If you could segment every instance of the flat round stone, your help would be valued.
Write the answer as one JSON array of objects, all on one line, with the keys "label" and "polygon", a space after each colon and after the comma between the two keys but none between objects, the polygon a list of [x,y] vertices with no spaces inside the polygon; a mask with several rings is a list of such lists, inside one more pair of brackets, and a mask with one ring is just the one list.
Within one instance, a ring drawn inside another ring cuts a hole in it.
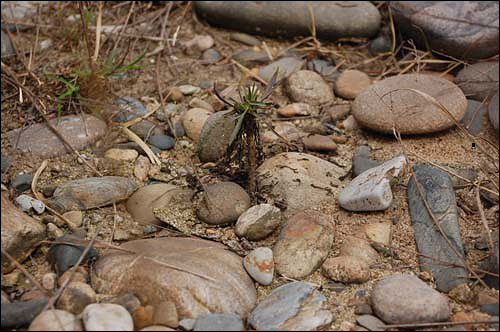
[{"label": "flat round stone", "polygon": [[385,79],[374,84],[362,92],[354,101],[352,105],[353,114],[357,122],[363,126],[384,133],[392,133],[393,125],[401,134],[419,134],[435,132],[452,127],[455,123],[445,112],[416,92],[407,89],[417,90],[433,97],[447,109],[458,122],[464,116],[467,106],[467,100],[459,87],[445,79],[439,78],[432,75],[406,74]]}]

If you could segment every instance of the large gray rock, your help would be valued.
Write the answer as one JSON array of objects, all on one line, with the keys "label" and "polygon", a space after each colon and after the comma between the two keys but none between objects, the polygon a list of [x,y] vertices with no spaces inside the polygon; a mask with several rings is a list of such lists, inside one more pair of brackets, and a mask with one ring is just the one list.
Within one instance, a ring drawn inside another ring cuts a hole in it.
[{"label": "large gray rock", "polygon": [[[53,131],[44,123],[37,123],[25,129],[21,128],[10,131],[5,134],[9,140],[14,149],[27,153],[31,153],[35,156],[43,158],[50,158],[71,152]],[[82,115],[73,115],[52,119],[50,122],[67,142],[77,150],[83,149],[95,141],[104,134],[107,127],[105,122],[91,115],[86,114]]]},{"label": "large gray rock", "polygon": [[376,7],[368,1],[353,2],[343,2],[299,1],[295,2],[279,1],[247,2],[203,1],[196,1],[195,6],[198,13],[212,24],[222,27],[271,36],[309,36],[311,22],[310,9],[311,7],[316,25],[317,35],[321,38],[333,40],[346,37],[371,37],[375,35],[380,25],[381,17]]},{"label": "large gray rock", "polygon": [[393,11],[395,22],[399,30],[403,32],[406,39],[411,39],[420,47],[425,49],[428,44],[431,49],[459,58],[486,58],[498,54],[499,48],[498,44],[499,32],[499,6],[497,1],[465,1],[461,2],[447,1],[391,1],[390,6]]},{"label": "large gray rock", "polygon": [[467,273],[463,267],[452,267],[448,264],[455,264],[463,266],[463,261],[456,256],[455,251],[464,257],[464,251],[462,246],[455,195],[452,182],[447,172],[425,165],[415,165],[414,171],[421,186],[426,201],[447,238],[454,247],[454,251],[434,223],[426,208],[417,188],[414,176],[410,179],[407,190],[409,210],[412,224],[415,231],[415,237],[419,253],[423,255],[419,256],[420,267],[424,271],[430,271],[435,278],[437,287],[440,291],[446,292],[463,283],[467,282]]},{"label": "large gray rock", "polygon": [[499,61],[493,61],[491,62],[482,62],[467,66],[458,72],[454,80],[455,84],[459,86],[467,97],[481,102],[485,99],[491,98],[499,88]]},{"label": "large gray rock", "polygon": [[133,292],[141,301],[144,306],[149,305],[157,306],[163,301],[173,301],[176,307],[179,321],[185,318],[194,318],[203,313],[220,313],[235,314],[245,319],[256,303],[256,293],[253,282],[244,269],[241,258],[229,250],[225,246],[215,242],[191,238],[157,238],[133,241],[123,244],[120,248],[137,253],[133,254],[122,251],[113,251],[98,260],[92,272],[92,285],[98,293],[117,294],[128,292]]}]

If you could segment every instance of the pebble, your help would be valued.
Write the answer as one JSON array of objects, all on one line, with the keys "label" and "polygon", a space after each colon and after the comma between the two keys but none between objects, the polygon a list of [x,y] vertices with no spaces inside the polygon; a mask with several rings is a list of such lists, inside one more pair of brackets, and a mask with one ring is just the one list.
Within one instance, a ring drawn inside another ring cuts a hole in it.
[{"label": "pebble", "polygon": [[190,100],[189,105],[192,108],[199,108],[207,110],[211,112],[214,112],[214,110],[211,104],[197,97],[195,97]]},{"label": "pebble", "polygon": [[114,148],[107,150],[104,155],[105,157],[116,160],[130,161],[134,161],[138,156],[139,155],[137,151],[132,149],[121,149]]},{"label": "pebble", "polygon": [[164,133],[163,129],[159,127],[153,122],[145,119],[131,126],[130,125],[130,130],[133,132],[142,139],[145,140],[151,135],[160,135]]},{"label": "pebble", "polygon": [[273,75],[278,69],[278,73],[277,80],[278,82],[287,77],[300,70],[304,64],[304,62],[302,59],[294,57],[286,57],[278,60],[260,69],[258,75],[263,79],[268,82],[269,82]]},{"label": "pebble", "polygon": [[[415,180],[412,175],[409,181],[407,189],[408,201],[411,222],[414,230],[417,247],[420,254],[419,259],[421,270],[430,272],[435,278],[437,289],[446,293],[458,285],[467,282],[467,271],[462,267],[450,267],[449,264],[455,264],[459,266],[463,264],[436,227],[428,213],[417,188]],[[427,165],[417,165],[413,168],[419,182],[428,205],[444,231],[447,237],[454,245],[456,250],[463,256],[464,252],[462,245],[455,194],[451,180],[447,172]]]},{"label": "pebble", "polygon": [[280,116],[285,117],[306,116],[311,114],[312,112],[312,108],[309,104],[305,103],[293,103],[277,110],[277,112]]},{"label": "pebble", "polygon": [[374,265],[377,261],[379,257],[378,253],[374,249],[367,240],[360,238],[352,236],[347,236],[344,240],[340,248],[340,255],[347,256],[353,256],[359,258],[363,260],[370,266]]},{"label": "pebble", "polygon": [[344,129],[347,131],[353,131],[359,128],[359,124],[358,123],[353,115],[349,115],[340,125],[339,127]]},{"label": "pebble", "polygon": [[30,189],[33,179],[33,175],[27,174],[17,175],[10,183],[10,188],[14,189],[16,192],[20,193]]},{"label": "pebble", "polygon": [[152,326],[145,327],[139,330],[140,331],[177,331],[175,330],[170,328],[162,325],[150,325]]},{"label": "pebble", "polygon": [[95,303],[87,306],[82,313],[82,318],[86,331],[134,331],[134,323],[132,317],[126,309],[120,305],[108,303]]},{"label": "pebble", "polygon": [[205,222],[212,225],[220,225],[230,223],[237,220],[243,212],[250,208],[251,204],[250,197],[242,187],[235,183],[231,182],[219,182],[207,186],[205,193],[201,202],[196,211],[198,217]]},{"label": "pebble", "polygon": [[334,319],[333,315],[328,309],[328,302],[324,295],[310,285],[303,282],[291,282],[274,289],[271,293],[258,304],[249,316],[247,322],[257,330],[315,330],[330,323]]},{"label": "pebble", "polygon": [[372,211],[385,210],[391,205],[393,196],[391,191],[390,178],[399,176],[400,172],[402,172],[406,163],[405,156],[398,156],[386,162],[379,166],[370,169],[362,173],[352,180],[340,193],[338,198],[340,206],[349,211]]},{"label": "pebble", "polygon": [[[85,246],[75,245],[59,244],[55,244],[50,247],[47,255],[47,259],[51,265],[58,275],[61,275],[77,263],[81,255],[85,249]],[[70,242],[75,241],[78,243],[83,240],[81,238],[74,235],[66,234],[61,237],[56,239],[56,241]],[[98,256],[98,252],[92,247],[87,253],[82,263],[84,263],[89,260]]]},{"label": "pebble", "polygon": [[211,64],[215,63],[219,61],[223,58],[220,53],[216,50],[212,49],[208,49],[203,52],[201,59],[207,63],[207,64]]},{"label": "pebble", "polygon": [[373,314],[373,310],[371,309],[371,305],[367,303],[361,303],[355,305],[355,314],[358,315],[371,315]]},{"label": "pebble", "polygon": [[172,149],[175,145],[175,141],[171,136],[160,134],[162,135],[153,135],[149,137],[148,142],[148,143],[153,145],[161,150],[168,150]]},{"label": "pebble", "polygon": [[181,100],[185,97],[179,87],[174,86],[170,88],[168,94],[168,99],[169,101],[178,102],[183,101]]},{"label": "pebble", "polygon": [[201,89],[198,87],[191,85],[182,85],[178,87],[182,94],[186,96],[192,95],[197,93],[201,92]]},{"label": "pebble", "polygon": [[184,113],[182,117],[182,124],[186,133],[186,135],[194,141],[198,142],[202,129],[207,119],[212,115],[212,111],[201,108],[193,108]]},{"label": "pebble", "polygon": [[51,291],[56,287],[57,283],[57,276],[55,273],[51,272],[44,274],[42,278],[42,285],[44,289]]},{"label": "pebble", "polygon": [[2,174],[7,171],[8,168],[10,167],[11,163],[9,159],[3,156],[1,156],[1,172]]},{"label": "pebble", "polygon": [[285,225],[281,230],[278,239],[273,248],[274,258],[277,272],[291,278],[297,279],[306,277],[319,268],[328,255],[333,243],[333,233],[331,227],[329,218],[325,215],[319,212],[310,210],[299,212],[288,219]]},{"label": "pebble", "polygon": [[333,151],[337,150],[337,144],[328,136],[314,134],[303,138],[303,142],[305,147],[307,150],[316,151]]},{"label": "pebble", "polygon": [[123,97],[119,97],[115,100],[115,104],[118,105],[119,111],[115,117],[115,122],[126,122],[147,114],[147,110],[141,102],[135,98],[128,96]]},{"label": "pebble", "polygon": [[29,211],[32,207],[37,214],[41,214],[45,211],[45,207],[44,203],[29,196],[25,194],[21,195],[16,198],[16,202],[20,205],[22,211],[25,212]]},{"label": "pebble", "polygon": [[499,93],[498,89],[496,93],[493,97],[490,102],[488,106],[488,113],[490,121],[493,127],[497,132],[498,134],[499,130]]},{"label": "pebble", "polygon": [[392,43],[391,39],[384,35],[382,35],[377,37],[370,41],[369,45],[369,49],[372,55],[378,55],[378,54],[390,52],[392,48]]},{"label": "pebble", "polygon": [[202,314],[197,316],[193,328],[194,331],[244,331],[243,323],[239,316],[232,314]]},{"label": "pebble", "polygon": [[[255,305],[257,296],[253,281],[244,270],[241,257],[232,252],[225,246],[217,242],[185,237],[163,237],[159,238],[135,240],[124,243],[119,246],[123,249],[130,250],[138,254],[131,254],[120,251],[111,251],[98,260],[94,265],[92,277],[96,292],[107,294],[119,294],[132,291],[139,299],[148,299],[148,303],[160,303],[164,301],[174,301],[180,322],[185,318],[191,318],[203,313],[233,313],[245,318]],[[179,297],[175,294],[191,294],[188,296]],[[134,261],[134,268],[129,267]],[[120,283],[115,282],[120,277]]]},{"label": "pebble", "polygon": [[196,47],[201,51],[204,51],[213,47],[214,43],[215,43],[213,38],[209,35],[198,35],[193,38],[185,44],[187,48]]},{"label": "pebble", "polygon": [[493,62],[482,62],[467,66],[458,72],[454,81],[460,88],[467,97],[481,102],[485,99],[493,96],[498,89],[499,75],[499,61]]},{"label": "pebble", "polygon": [[179,327],[179,322],[178,315],[175,303],[169,300],[168,301],[164,301],[159,304],[156,308],[154,313],[153,320],[155,324],[164,325],[174,328]]},{"label": "pebble", "polygon": [[281,211],[276,207],[269,204],[260,204],[251,207],[244,212],[239,216],[234,229],[236,234],[240,237],[244,237],[251,241],[258,241],[264,239],[280,226],[281,222]]},{"label": "pebble", "polygon": [[360,93],[371,85],[371,80],[369,76],[363,72],[356,70],[346,70],[341,73],[335,83],[335,91],[337,95],[343,98],[348,99],[355,99]]},{"label": "pebble", "polygon": [[134,322],[134,326],[136,330],[141,329],[148,326],[153,325],[153,317],[155,309],[152,305],[149,305],[145,306],[139,306],[137,309],[133,311],[132,316]]},{"label": "pebble", "polygon": [[80,319],[79,319],[74,315],[66,311],[62,310],[52,309],[48,309],[37,316],[31,323],[29,327],[28,331],[83,331],[83,327]]},{"label": "pebble", "polygon": [[301,70],[289,76],[286,83],[287,92],[292,100],[298,102],[306,102],[314,106],[333,101],[334,95],[332,90],[320,75],[312,71],[306,70]]},{"label": "pebble", "polygon": [[370,223],[362,225],[362,229],[371,245],[380,252],[385,252],[390,247],[391,241],[391,232],[392,222],[373,222],[375,223]]},{"label": "pebble", "polygon": [[351,109],[351,105],[349,104],[336,104],[326,110],[332,122],[335,122],[343,118],[344,118],[350,113]]},{"label": "pebble", "polygon": [[345,283],[364,283],[370,279],[370,270],[366,261],[355,256],[340,256],[338,257],[326,259],[321,267],[322,274],[333,280]]},{"label": "pebble", "polygon": [[151,164],[150,159],[144,156],[139,156],[136,161],[134,167],[134,176],[141,181],[145,181],[148,177],[149,175],[149,171],[151,168]]},{"label": "pebble", "polygon": [[372,307],[376,315],[388,324],[424,323],[447,321],[451,314],[451,309],[447,297],[432,288],[422,281],[417,276],[406,274],[404,275],[392,275],[383,278],[375,284],[372,290],[371,297]]},{"label": "pebble", "polygon": [[[17,329],[29,325],[42,310],[47,305],[48,300],[46,297],[42,299],[31,300],[27,301],[21,301],[2,303],[1,308],[1,324],[2,330],[13,329]],[[5,288],[5,284],[3,281],[2,284]],[[6,277],[3,274],[2,277]]]},{"label": "pebble", "polygon": [[233,57],[231,58],[245,66],[251,65],[267,63],[269,61],[269,57],[266,52],[262,51],[256,51],[252,49],[246,49],[239,51],[235,52],[232,56]]},{"label": "pebble", "polygon": [[356,322],[360,325],[366,328],[371,331],[384,331],[385,329],[385,323],[376,317],[370,314],[365,314],[360,316],[356,317]]},{"label": "pebble", "polygon": [[335,68],[335,67],[330,64],[330,62],[324,60],[318,59],[313,59],[312,61],[308,61],[305,67],[309,70],[317,72],[319,74],[327,80],[334,80],[339,74]]},{"label": "pebble", "polygon": [[1,304],[8,303],[10,303],[10,298],[5,291],[1,290]]},{"label": "pebble", "polygon": [[64,232],[58,227],[54,224],[52,223],[48,223],[47,226],[47,237],[52,240],[63,236],[64,234]]},{"label": "pebble", "polygon": [[382,163],[378,161],[370,159],[370,147],[366,145],[361,145],[355,148],[352,160],[352,172],[354,178],[358,176],[367,170],[376,167],[380,166]]},{"label": "pebble", "polygon": [[191,319],[185,318],[187,319],[183,319],[179,322],[179,326],[183,329],[187,331],[189,331],[193,330],[195,322],[195,319]]},{"label": "pebble", "polygon": [[124,307],[127,311],[131,314],[137,309],[141,306],[141,301],[132,293],[125,293],[123,294],[112,298],[105,302],[107,302],[117,304]]},{"label": "pebble", "polygon": [[498,316],[499,314],[499,304],[498,302],[496,303],[485,304],[480,307],[480,311],[486,313],[491,316]]},{"label": "pebble", "polygon": [[[401,134],[421,134],[435,132],[449,128],[455,125],[455,121],[451,120],[447,114],[413,91],[403,90],[408,88],[418,90],[433,97],[439,102],[458,120],[462,118],[465,113],[467,105],[466,99],[460,88],[447,80],[431,75],[406,74],[387,78],[373,84],[357,96],[352,105],[353,114],[357,122],[363,126],[379,132],[393,134],[393,123]],[[408,112],[410,107],[413,112]]]},{"label": "pebble", "polygon": [[16,54],[11,41],[7,33],[2,29],[1,34],[1,56],[2,58]]},{"label": "pebble", "polygon": [[272,283],[274,275],[274,266],[273,253],[271,249],[266,247],[260,247],[253,250],[244,258],[243,263],[244,267],[251,277],[258,282],[263,285],[269,285]]},{"label": "pebble", "polygon": [[220,160],[225,155],[230,142],[229,141],[230,138],[236,125],[236,117],[230,114],[231,111],[223,111],[212,114],[205,122],[201,131],[200,137],[198,141],[198,155],[201,162],[214,162]]},{"label": "pebble", "polygon": [[69,220],[72,224],[73,225],[69,225],[70,227],[77,228],[81,227],[83,223],[83,219],[84,215],[82,211],[78,211],[77,210],[73,211],[70,211],[63,214],[63,217]]},{"label": "pebble", "polygon": [[61,288],[71,277],[71,282],[78,282],[86,284],[88,280],[89,276],[87,271],[85,267],[83,266],[79,266],[78,268],[77,266],[75,273],[73,274],[72,270],[68,270],[61,275],[58,279],[58,284]]},{"label": "pebble", "polygon": [[[289,142],[298,140],[302,136],[306,134],[295,127],[293,124],[285,122],[279,122],[274,125],[274,130],[281,136],[285,139],[289,141]],[[272,131],[266,127],[266,129],[261,136],[262,142],[265,143],[279,142],[281,141],[277,135]]]},{"label": "pebble", "polygon": [[[413,39],[417,46],[425,50],[429,48],[459,59],[470,58],[478,59],[491,57],[499,52],[498,41],[499,33],[495,23],[498,19],[498,4],[494,2],[485,3],[474,1],[464,1],[459,3],[447,2],[419,2],[395,1],[390,3],[390,8],[393,12],[396,29],[400,30],[405,40]],[[475,24],[468,23],[475,22],[488,25],[479,27]],[[425,38],[431,35],[435,38]],[[445,17],[454,19],[442,19]]]},{"label": "pebble", "polygon": [[56,303],[56,308],[70,312],[76,315],[80,314],[85,308],[88,305],[96,302],[96,294],[92,287],[85,283],[80,282],[76,281],[71,281],[67,286],[61,295]]},{"label": "pebble", "polygon": [[234,40],[240,42],[249,46],[259,46],[261,43],[261,41],[254,37],[250,35],[243,33],[235,32],[233,32],[229,35],[231,40]]}]

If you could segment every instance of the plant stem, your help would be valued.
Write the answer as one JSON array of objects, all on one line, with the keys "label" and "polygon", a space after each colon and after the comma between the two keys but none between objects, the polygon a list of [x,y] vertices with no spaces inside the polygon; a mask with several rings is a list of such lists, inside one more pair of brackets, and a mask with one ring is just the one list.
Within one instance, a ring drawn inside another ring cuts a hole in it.
[{"label": "plant stem", "polygon": [[249,195],[253,198],[255,197],[256,187],[257,147],[256,145],[257,143],[255,139],[256,130],[258,130],[256,120],[254,116],[248,116],[245,128],[245,132],[247,140],[248,164],[248,187]]}]

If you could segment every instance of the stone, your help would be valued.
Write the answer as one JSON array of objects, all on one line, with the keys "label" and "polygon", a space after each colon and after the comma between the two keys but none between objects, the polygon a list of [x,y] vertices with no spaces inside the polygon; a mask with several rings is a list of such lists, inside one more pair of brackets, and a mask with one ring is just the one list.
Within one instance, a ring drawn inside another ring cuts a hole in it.
[{"label": "stone", "polygon": [[[89,276],[87,271],[85,267],[83,266],[78,266],[75,273],[74,274],[72,270],[68,270],[61,275],[58,279],[58,284],[61,288],[67,281],[69,282],[78,282],[86,284],[88,280]],[[67,280],[71,278],[71,281]]]},{"label": "stone", "polygon": [[286,152],[277,155],[264,161],[257,169],[257,179],[259,192],[264,192],[277,201],[284,202],[287,208],[284,214],[289,216],[295,212],[317,205],[319,202],[328,200],[332,201],[337,194],[340,183],[339,177],[346,173],[341,168],[334,164],[306,153]]},{"label": "stone", "polygon": [[499,303],[497,302],[498,303],[485,304],[480,307],[480,311],[486,313],[491,316],[498,316],[499,314]]},{"label": "stone", "polygon": [[367,240],[360,238],[352,236],[347,236],[344,240],[340,248],[340,255],[347,256],[353,256],[359,258],[363,260],[370,266],[374,265],[377,262],[379,255],[369,243]]},{"label": "stone", "polygon": [[[53,244],[50,248],[47,255],[47,259],[58,275],[61,275],[77,263],[79,259],[86,247],[85,245],[57,244]],[[66,234],[61,237],[56,239],[56,241],[75,243],[81,243],[83,239],[75,235]],[[83,264],[89,260],[98,256],[98,252],[92,247],[87,253],[82,262]]]},{"label": "stone", "polygon": [[313,210],[300,212],[290,217],[280,232],[278,239],[273,248],[274,259],[277,272],[291,278],[297,279],[304,278],[312,273],[319,268],[328,255],[333,243],[333,233],[330,219],[325,215],[319,212]]},{"label": "stone", "polygon": [[190,100],[189,105],[192,108],[199,108],[207,110],[211,112],[214,112],[213,106],[209,103],[197,97],[194,97],[194,98]]},{"label": "stone", "polygon": [[235,52],[232,56],[232,59],[242,64],[243,65],[252,65],[266,63],[269,61],[269,57],[266,52],[262,51],[256,51],[252,49],[246,49],[239,51]]},{"label": "stone", "polygon": [[194,327],[195,321],[195,319],[184,319],[179,322],[179,326],[183,329],[187,331],[191,331]]},{"label": "stone", "polygon": [[88,284],[76,281],[71,281],[67,286],[63,292],[60,296],[56,304],[56,308],[70,312],[76,315],[80,314],[84,310],[86,306],[92,303],[96,302],[96,293]]},{"label": "stone", "polygon": [[134,327],[136,330],[139,329],[149,326],[153,324],[153,316],[155,309],[153,306],[149,305],[145,306],[141,306],[136,309],[132,314],[132,316],[134,323]]},{"label": "stone", "polygon": [[168,94],[168,99],[169,101],[178,102],[183,101],[181,100],[185,97],[184,96],[179,87],[174,86],[170,88]]},{"label": "stone", "polygon": [[185,43],[185,46],[189,48],[196,47],[201,51],[204,51],[211,48],[214,44],[215,43],[213,38],[209,35],[197,35],[189,41]]},{"label": "stone", "polygon": [[[47,304],[49,300],[46,298],[41,299],[26,301],[15,302],[9,303],[9,302],[1,304],[1,324],[2,330],[11,329],[17,329],[29,325],[40,313]],[[4,285],[3,279],[1,284]],[[4,279],[4,276],[1,277]]]},{"label": "stone", "polygon": [[147,110],[141,102],[135,98],[128,96],[123,97],[118,97],[115,101],[115,105],[117,105],[120,111],[116,115],[114,121],[119,122],[126,122],[147,114]]},{"label": "stone", "polygon": [[303,142],[305,147],[307,150],[316,151],[325,151],[323,152],[333,151],[337,150],[337,144],[328,136],[314,134],[303,138]]},{"label": "stone", "polygon": [[138,190],[128,199],[126,205],[128,213],[129,212],[136,222],[145,225],[151,224],[158,225],[162,224],[160,220],[156,218],[152,209],[165,207],[178,204],[181,202],[190,202],[194,194],[192,190],[187,188],[183,188],[173,185],[165,183],[161,183],[159,184],[154,184],[143,187]]},{"label": "stone", "polygon": [[485,99],[488,99],[492,97],[498,89],[499,83],[499,65],[498,60],[494,62],[482,62],[467,66],[458,72],[454,81],[460,88],[467,97],[481,102]]},{"label": "stone", "polygon": [[269,82],[273,75],[278,69],[278,73],[277,80],[278,82],[288,77],[294,73],[300,70],[304,64],[304,62],[302,59],[294,57],[286,57],[278,60],[260,69],[258,75],[263,79],[268,82]]},{"label": "stone", "polygon": [[14,189],[16,192],[20,193],[30,189],[33,179],[33,175],[29,174],[20,174],[22,175],[18,175],[11,181],[10,188]]},{"label": "stone", "polygon": [[236,126],[236,116],[232,115],[230,111],[222,111],[210,115],[204,124],[199,137],[198,144],[198,156],[202,162],[210,162],[217,161],[224,156],[230,144],[229,140]]},{"label": "stone", "polygon": [[15,202],[19,204],[22,211],[25,212],[29,211],[32,207],[37,214],[42,214],[45,210],[45,205],[40,201],[32,198],[32,197],[23,194],[23,195],[18,196]]},{"label": "stone", "polygon": [[134,169],[134,176],[141,181],[145,181],[148,178],[150,169],[151,169],[151,163],[148,157],[143,156],[139,156],[136,160],[135,162]]},{"label": "stone", "polygon": [[394,125],[401,134],[421,134],[435,132],[449,128],[455,125],[455,121],[451,120],[449,115],[415,92],[406,89],[418,90],[433,97],[447,109],[458,122],[464,115],[468,104],[462,91],[455,85],[447,80],[431,75],[405,74],[387,78],[373,84],[356,97],[352,105],[353,114],[357,122],[363,126],[379,132],[392,134]]},{"label": "stone", "polygon": [[150,144],[151,144],[155,146],[161,150],[168,150],[172,149],[175,145],[175,140],[170,136],[162,134],[158,135],[153,135],[149,137],[148,142]]},{"label": "stone", "polygon": [[406,274],[407,275],[393,275],[383,278],[375,284],[372,290],[371,297],[372,307],[376,315],[384,321],[389,324],[424,323],[447,321],[451,314],[451,309],[447,297],[432,288],[415,276]]},{"label": "stone", "polygon": [[8,170],[11,164],[10,160],[7,157],[1,156],[1,172],[2,174]]},{"label": "stone", "polygon": [[[17,262],[22,263],[31,253],[45,237],[45,226],[40,223],[19,210],[8,198],[7,192],[1,191],[1,248],[15,259]],[[1,266],[1,270],[2,274],[10,272],[15,269],[15,265],[6,257],[2,253]]]},{"label": "stone", "polygon": [[244,258],[243,263],[244,267],[251,277],[258,282],[263,285],[269,285],[272,283],[274,275],[274,266],[273,253],[271,249],[266,247],[260,247],[253,250]]},{"label": "stone", "polygon": [[80,319],[79,319],[74,315],[68,312],[63,310],[53,309],[48,309],[37,316],[31,323],[29,327],[28,331],[83,331],[83,327]]},{"label": "stone", "polygon": [[355,256],[340,256],[325,260],[321,268],[321,272],[327,277],[333,280],[345,283],[362,283],[368,281],[370,278],[370,270],[366,261]]},{"label": "stone", "polygon": [[294,37],[299,36],[310,36],[310,30],[311,20],[308,10],[312,10],[315,20],[315,26],[318,37],[333,40],[350,37],[372,37],[377,33],[381,20],[381,16],[374,5],[366,1],[360,2],[355,5],[338,6],[334,3],[322,2],[307,2],[303,1],[291,2],[234,3],[230,4],[220,1],[201,1],[195,3],[196,11],[211,24],[222,27],[252,34],[260,34],[273,37],[280,36]]},{"label": "stone", "polygon": [[358,123],[353,115],[349,115],[345,120],[341,122],[339,127],[344,129],[349,132],[353,131],[359,128],[359,124]]},{"label": "stone", "polygon": [[48,239],[52,240],[56,240],[55,239],[63,236],[64,234],[64,232],[58,227],[54,224],[52,223],[48,223],[47,226],[47,235]]},{"label": "stone", "polygon": [[[177,309],[179,321],[185,318],[194,318],[203,313],[230,313],[237,314],[242,318],[246,317],[256,303],[256,292],[252,281],[244,269],[241,258],[221,244],[215,242],[193,238],[164,237],[158,238],[129,241],[119,247],[137,254],[115,250],[108,253],[96,262],[92,271],[92,285],[98,293],[115,294],[126,292],[132,292],[142,300],[144,305],[152,305],[156,307],[163,301],[174,301]],[[118,277],[122,278],[117,282]]]},{"label": "stone", "polygon": [[[498,230],[492,234],[492,238],[494,246],[493,250],[490,254],[488,258],[481,263],[480,267],[484,270],[495,273],[495,274],[499,274],[499,235]],[[483,279],[488,286],[494,288],[498,290],[499,288],[499,279],[495,276],[490,275],[486,275]]]},{"label": "stone", "polygon": [[[295,127],[293,124],[285,122],[279,122],[274,125],[274,129],[278,134],[289,142],[298,140],[302,136],[306,134]],[[281,140],[273,131],[266,127],[266,129],[261,135],[262,143],[282,142]]]},{"label": "stone", "polygon": [[360,303],[355,305],[355,314],[358,315],[371,315],[373,314],[373,310],[371,309],[371,305],[367,303]]},{"label": "stone", "polygon": [[248,209],[250,208],[251,204],[250,196],[246,193],[244,189],[237,184],[232,182],[219,182],[207,186],[205,193],[201,202],[196,211],[198,217],[205,222],[212,225],[220,225],[230,223],[237,220],[240,215]]},{"label": "stone", "polygon": [[496,93],[491,100],[488,105],[488,113],[490,121],[493,127],[497,132],[498,134],[499,130],[499,92],[498,89]]},{"label": "stone", "polygon": [[131,314],[141,306],[141,302],[140,301],[134,294],[130,293],[127,293],[123,294],[113,298],[106,302],[117,304],[122,306]]},{"label": "stone", "polygon": [[9,56],[14,55],[16,54],[11,41],[7,33],[2,30],[1,33],[1,57],[5,57]]},{"label": "stone", "polygon": [[278,208],[268,204],[260,204],[249,208],[239,216],[234,229],[237,236],[246,238],[251,241],[256,241],[264,239],[280,226],[281,222],[281,212]]},{"label": "stone", "polygon": [[486,115],[487,107],[479,102],[468,98],[467,103],[467,108],[466,112],[464,116],[460,122],[471,135],[477,136],[480,132],[482,127],[483,121]]},{"label": "stone", "polygon": [[53,273],[54,272],[50,272],[45,274],[44,274],[42,278],[42,285],[44,289],[51,291],[56,287],[57,283],[57,274]]},{"label": "stone", "polygon": [[236,32],[232,32],[229,36],[231,40],[234,40],[240,42],[249,46],[258,46],[262,43],[261,42],[260,40],[250,35],[243,33]]},{"label": "stone", "polygon": [[193,329],[195,331],[244,331],[243,323],[239,316],[232,314],[201,314],[196,318],[195,323]]},{"label": "stone", "polygon": [[354,178],[358,176],[362,173],[367,170],[381,165],[382,163],[378,161],[370,159],[370,147],[366,145],[361,145],[355,148],[352,160],[352,172]]},{"label": "stone", "polygon": [[82,313],[82,318],[86,331],[134,331],[134,323],[132,317],[126,309],[120,305],[108,303],[95,303],[87,306]]},{"label": "stone", "polygon": [[175,331],[177,330],[161,325],[150,325],[152,326],[145,327],[139,330],[140,331]]},{"label": "stone", "polygon": [[201,90],[200,88],[195,86],[189,85],[183,85],[179,86],[179,89],[183,95],[187,95],[187,96],[195,94],[200,92]]},{"label": "stone", "polygon": [[83,223],[83,219],[84,215],[82,211],[70,211],[65,213],[62,215],[72,223],[72,227],[77,228],[81,227]]},{"label": "stone", "polygon": [[[447,292],[460,284],[467,282],[467,272],[463,267],[463,262],[456,255],[456,251],[464,258],[464,252],[461,239],[455,195],[448,173],[432,166],[422,165],[417,165],[413,168],[419,182],[428,205],[434,216],[439,223],[447,238],[445,239],[435,225],[425,206],[418,190],[416,182],[413,175],[407,186],[408,203],[411,222],[415,232],[415,238],[419,254],[419,259],[421,270],[430,272],[435,278],[437,289],[443,292]],[[452,267],[448,264],[457,264],[457,267]],[[454,247],[454,251],[450,246],[449,241]]]},{"label": "stone", "polygon": [[102,177],[94,177],[68,181],[58,186],[50,200],[50,205],[61,212],[76,210],[86,210],[104,206],[114,203],[117,203],[128,198],[137,188],[137,183],[128,178],[117,176],[104,176]]},{"label": "stone", "polygon": [[351,211],[372,211],[385,210],[391,205],[393,197],[390,184],[390,178],[398,176],[403,171],[406,160],[404,156],[398,156],[378,166],[365,171],[352,180],[340,193],[338,198],[340,206],[345,209]]},{"label": "stone", "polygon": [[376,222],[374,223],[370,223],[362,225],[362,229],[371,245],[380,252],[386,252],[391,244],[391,232],[392,222]]},{"label": "stone", "polygon": [[369,76],[363,72],[356,70],[346,70],[339,76],[335,83],[335,91],[337,95],[343,98],[348,99],[355,99],[360,93],[371,85],[371,80]]},{"label": "stone", "polygon": [[305,67],[309,70],[314,71],[319,74],[327,80],[329,81],[331,80],[335,80],[335,79],[339,74],[334,65],[333,67],[330,62],[324,60],[318,59],[313,59],[312,61],[308,61]]},{"label": "stone", "polygon": [[130,161],[134,161],[138,156],[139,155],[137,151],[132,149],[119,149],[113,148],[108,150],[107,150],[104,155],[105,157],[110,158],[116,160]]},{"label": "stone", "polygon": [[198,141],[204,124],[209,117],[212,113],[211,111],[205,109],[199,108],[192,108],[185,113],[182,117],[182,124],[187,136],[196,142]]},{"label": "stone", "polygon": [[277,110],[277,112],[280,116],[285,117],[306,116],[311,114],[312,110],[312,108],[309,104],[305,103],[293,103]]},{"label": "stone", "polygon": [[381,35],[371,40],[369,44],[369,49],[372,55],[377,55],[383,53],[387,53],[391,51],[392,47],[392,43],[391,39],[384,35]]},{"label": "stone", "polygon": [[333,101],[334,95],[332,90],[320,75],[312,71],[306,70],[301,70],[294,73],[287,78],[286,85],[287,92],[292,100],[296,102],[306,102],[314,106]]},{"label": "stone", "polygon": [[252,312],[248,318],[247,322],[257,330],[315,330],[330,323],[334,319],[332,314],[328,309],[328,305],[327,300],[324,295],[310,285],[303,282],[291,282],[274,289],[267,297],[262,300]]},{"label": "stone", "polygon": [[133,132],[142,139],[145,140],[152,135],[160,135],[164,134],[164,130],[158,126],[158,125],[153,122],[146,119],[130,126],[130,130]]},{"label": "stone", "polygon": [[179,325],[178,315],[175,303],[172,301],[163,301],[157,306],[153,317],[153,321],[155,324],[164,325],[175,328]]},{"label": "stone", "polygon": [[217,62],[221,60],[223,58],[220,53],[216,50],[212,49],[208,49],[204,51],[201,58],[204,62],[208,64],[212,64]]},{"label": "stone", "polygon": [[370,314],[366,314],[356,317],[356,322],[360,325],[366,328],[371,331],[384,331],[385,329],[385,324],[381,320],[374,316]]},{"label": "stone", "polygon": [[336,104],[326,110],[326,111],[330,118],[332,122],[335,122],[341,119],[346,117],[350,112],[351,108],[350,104]]}]

